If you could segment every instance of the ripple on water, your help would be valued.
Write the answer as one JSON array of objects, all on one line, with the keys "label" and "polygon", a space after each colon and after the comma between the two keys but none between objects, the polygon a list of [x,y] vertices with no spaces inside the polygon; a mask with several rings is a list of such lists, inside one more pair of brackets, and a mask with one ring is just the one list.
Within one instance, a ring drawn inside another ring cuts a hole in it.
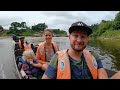
[{"label": "ripple on water", "polygon": [[0,64],[0,79],[6,79],[6,76],[4,72],[3,65],[4,64]]}]

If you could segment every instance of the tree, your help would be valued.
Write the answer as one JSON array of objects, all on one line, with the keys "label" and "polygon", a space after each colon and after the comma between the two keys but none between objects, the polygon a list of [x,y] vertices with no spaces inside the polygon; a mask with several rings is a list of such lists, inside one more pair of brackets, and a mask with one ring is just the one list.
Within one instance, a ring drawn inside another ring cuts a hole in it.
[{"label": "tree", "polygon": [[9,29],[10,31],[6,34],[12,34],[10,33],[18,35],[22,32],[21,31],[25,25],[27,23],[23,22],[22,23],[16,22],[12,22],[11,24],[11,28],[10,26]]},{"label": "tree", "polygon": [[120,12],[118,13],[117,13],[113,23],[113,29],[116,30],[120,29]]},{"label": "tree", "polygon": [[39,24],[32,26],[32,30],[35,31],[44,31],[44,28],[45,30],[48,26],[44,23],[39,23]]},{"label": "tree", "polygon": [[97,28],[96,31],[95,30],[91,36],[94,37],[99,37],[100,36],[108,30],[112,28],[113,21],[105,21],[103,19]]},{"label": "tree", "polygon": [[3,27],[0,25],[0,32],[4,31]]},{"label": "tree", "polygon": [[97,24],[93,24],[89,27],[91,28],[93,32],[96,31],[99,25],[98,22]]},{"label": "tree", "polygon": [[21,26],[22,28],[26,28],[27,26],[26,27],[26,22],[21,22]]},{"label": "tree", "polygon": [[54,34],[54,36],[67,36],[67,32],[63,30],[57,29],[52,29],[52,30]]},{"label": "tree", "polygon": [[17,27],[21,27],[21,24],[18,22],[12,22],[11,25],[11,27],[16,28]]}]

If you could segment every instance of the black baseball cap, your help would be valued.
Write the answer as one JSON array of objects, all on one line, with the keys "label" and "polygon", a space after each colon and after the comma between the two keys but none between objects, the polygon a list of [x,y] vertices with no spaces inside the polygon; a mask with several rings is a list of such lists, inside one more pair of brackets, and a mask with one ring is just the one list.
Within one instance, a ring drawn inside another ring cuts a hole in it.
[{"label": "black baseball cap", "polygon": [[74,30],[79,30],[87,32],[88,37],[92,32],[92,29],[84,23],[80,21],[73,23],[69,29],[69,33],[71,34]]}]

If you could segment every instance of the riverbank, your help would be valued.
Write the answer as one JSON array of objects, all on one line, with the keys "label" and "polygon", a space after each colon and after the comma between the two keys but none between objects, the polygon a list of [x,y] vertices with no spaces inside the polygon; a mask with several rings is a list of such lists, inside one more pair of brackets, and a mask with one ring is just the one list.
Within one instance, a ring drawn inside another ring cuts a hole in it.
[{"label": "riverbank", "polygon": [[120,39],[110,38],[98,38],[100,39],[96,38],[98,39],[90,39],[89,44],[89,46],[93,47],[93,51],[95,51],[99,53],[102,57],[105,62],[106,62],[104,66],[112,70],[114,69],[115,70],[120,70],[120,59],[119,61],[120,57]]},{"label": "riverbank", "polygon": [[101,40],[120,40],[120,37],[99,37],[95,38],[89,38],[91,39],[94,40],[92,39]]},{"label": "riverbank", "polygon": [[0,39],[4,39],[12,37],[10,36],[4,36],[0,37]]}]

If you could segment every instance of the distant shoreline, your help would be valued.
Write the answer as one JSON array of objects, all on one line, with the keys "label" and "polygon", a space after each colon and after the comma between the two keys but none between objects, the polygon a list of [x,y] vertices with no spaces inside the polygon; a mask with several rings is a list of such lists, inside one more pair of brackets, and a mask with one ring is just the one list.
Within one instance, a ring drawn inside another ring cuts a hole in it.
[{"label": "distant shoreline", "polygon": [[10,36],[5,36],[3,37],[4,36],[0,37],[0,39],[10,38]]},{"label": "distant shoreline", "polygon": [[92,38],[90,36],[90,39],[94,39],[101,40],[120,40],[120,37],[112,37],[108,38],[104,37]]}]

